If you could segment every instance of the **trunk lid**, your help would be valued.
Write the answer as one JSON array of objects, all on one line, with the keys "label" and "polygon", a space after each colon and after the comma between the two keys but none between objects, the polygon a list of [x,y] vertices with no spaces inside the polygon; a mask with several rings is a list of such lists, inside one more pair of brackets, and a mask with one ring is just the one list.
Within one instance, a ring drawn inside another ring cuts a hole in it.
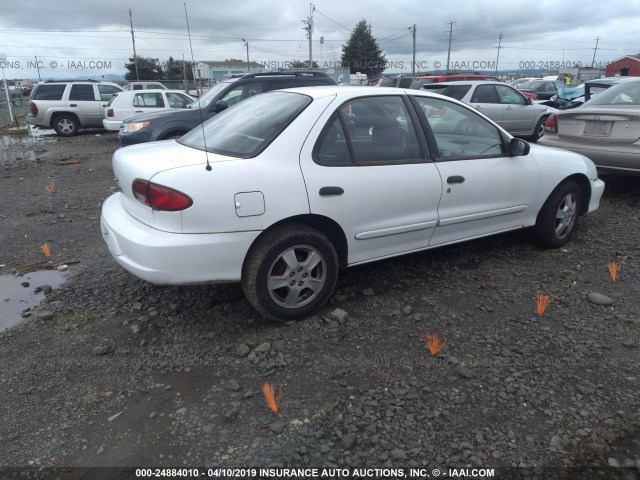
[{"label": "trunk lid", "polygon": [[640,139],[640,108],[620,105],[616,106],[580,107],[576,109],[556,113],[558,136],[573,139],[580,139],[592,142],[613,143],[634,143]]}]

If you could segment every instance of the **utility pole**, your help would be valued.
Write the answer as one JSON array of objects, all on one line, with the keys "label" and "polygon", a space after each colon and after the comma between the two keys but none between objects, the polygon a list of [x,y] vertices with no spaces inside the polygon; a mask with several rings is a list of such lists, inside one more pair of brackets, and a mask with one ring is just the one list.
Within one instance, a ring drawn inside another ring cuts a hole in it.
[{"label": "utility pole", "polygon": [[311,3],[310,6],[310,14],[306,20],[302,20],[307,26],[302,29],[307,31],[307,35],[309,42],[309,68],[313,68],[312,53],[312,34],[314,25],[313,20],[313,13],[315,10],[315,5]]},{"label": "utility pole", "polygon": [[416,75],[415,74],[416,66],[416,26],[414,23],[413,27],[408,27],[409,31],[411,31],[413,39],[413,44],[412,69],[412,76]]},{"label": "utility pole", "polygon": [[132,22],[132,11],[130,7],[129,12],[130,18],[131,34],[133,47],[134,59],[135,70],[136,76],[136,80],[139,80],[138,68],[136,51],[135,46],[135,40],[133,27]]},{"label": "utility pole", "polygon": [[503,33],[501,32],[500,31],[499,38],[499,44],[497,48],[498,50],[496,64],[496,68],[495,73],[497,77],[498,72],[498,68],[499,58],[501,46],[501,41],[503,37]]},{"label": "utility pole", "polygon": [[599,36],[596,40],[596,45],[594,49],[594,53],[592,62],[591,66],[593,67],[595,63],[595,61],[596,53],[598,48]]},{"label": "utility pole", "polygon": [[36,66],[38,74],[39,80],[40,81],[41,81],[41,77],[39,68],[37,56],[35,56]]},{"label": "utility pole", "polygon": [[250,70],[249,53],[249,46],[248,41],[243,38],[242,39],[246,47],[247,65],[247,72],[251,71]]},{"label": "utility pole", "polygon": [[450,26],[449,35],[449,42],[448,47],[447,64],[446,71],[447,75],[449,73],[450,61],[451,46],[452,40],[453,26],[455,22],[451,21],[450,23],[449,21]]}]

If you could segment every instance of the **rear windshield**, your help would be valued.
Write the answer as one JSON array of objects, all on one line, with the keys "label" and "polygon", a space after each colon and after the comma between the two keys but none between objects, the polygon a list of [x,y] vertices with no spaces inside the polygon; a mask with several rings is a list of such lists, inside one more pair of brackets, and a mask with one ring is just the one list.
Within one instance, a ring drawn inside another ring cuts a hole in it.
[{"label": "rear windshield", "polygon": [[40,84],[35,87],[33,91],[30,100],[61,100],[67,85],[65,84]]},{"label": "rear windshield", "polygon": [[264,150],[311,102],[311,98],[305,95],[294,93],[277,91],[254,96],[222,112],[203,124],[202,128],[195,128],[181,138],[179,142],[197,149],[228,156],[247,158],[254,157]]}]

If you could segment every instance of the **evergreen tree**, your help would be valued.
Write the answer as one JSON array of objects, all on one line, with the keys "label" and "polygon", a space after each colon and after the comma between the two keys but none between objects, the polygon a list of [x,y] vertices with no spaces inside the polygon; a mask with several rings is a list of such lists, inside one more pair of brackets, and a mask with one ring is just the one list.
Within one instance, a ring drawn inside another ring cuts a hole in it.
[{"label": "evergreen tree", "polygon": [[162,80],[166,77],[158,58],[147,58],[138,56],[135,63],[133,56],[129,58],[130,63],[125,63],[125,67],[128,71],[124,76],[128,81],[136,81],[136,64],[137,63],[138,80],[142,81],[145,80]]},{"label": "evergreen tree", "polygon": [[174,59],[170,56],[166,63],[164,74],[164,79],[169,80],[184,80],[185,74],[184,70],[186,69],[186,76],[187,80],[193,80],[193,69],[194,63],[189,61],[182,60],[178,60]]},{"label": "evergreen tree", "polygon": [[364,18],[355,27],[347,43],[342,48],[342,64],[350,69],[350,73],[363,73],[367,74],[368,78],[375,78],[386,69],[386,59],[375,38],[371,32],[371,26]]}]

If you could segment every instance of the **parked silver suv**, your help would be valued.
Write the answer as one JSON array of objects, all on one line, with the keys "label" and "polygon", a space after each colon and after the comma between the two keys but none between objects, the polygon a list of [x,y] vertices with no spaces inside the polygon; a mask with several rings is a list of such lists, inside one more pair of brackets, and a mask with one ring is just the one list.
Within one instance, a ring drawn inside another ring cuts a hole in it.
[{"label": "parked silver suv", "polygon": [[60,136],[74,136],[80,128],[102,128],[103,110],[113,95],[124,90],[115,83],[104,82],[93,80],[85,80],[55,81],[51,80],[36,85],[32,91],[30,97],[29,113],[26,118],[29,124],[44,128],[53,128]]}]

